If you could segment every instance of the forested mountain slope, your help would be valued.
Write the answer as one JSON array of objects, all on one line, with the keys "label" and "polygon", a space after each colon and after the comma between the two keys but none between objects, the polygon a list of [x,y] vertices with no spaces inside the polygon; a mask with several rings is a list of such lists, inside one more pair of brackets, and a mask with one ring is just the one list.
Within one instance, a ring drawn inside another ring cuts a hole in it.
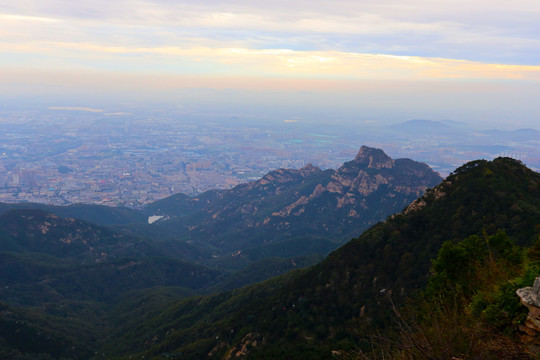
[{"label": "forested mountain slope", "polygon": [[158,358],[164,354],[174,354],[192,359],[214,357],[313,359],[331,359],[333,350],[348,349],[357,344],[364,333],[364,326],[384,328],[391,313],[390,305],[386,300],[389,293],[398,305],[426,285],[432,262],[444,241],[458,242],[471,235],[478,234],[493,235],[501,229],[519,244],[529,246],[536,240],[537,234],[535,227],[540,224],[540,175],[528,169],[519,162],[508,158],[499,158],[492,161],[474,161],[459,168],[442,183],[428,192],[404,211],[373,227],[331,254],[321,263],[311,268],[263,283],[230,292],[207,297],[184,300],[142,325],[138,330],[126,331],[118,342],[125,344],[119,353],[130,354],[140,352],[148,358]]}]

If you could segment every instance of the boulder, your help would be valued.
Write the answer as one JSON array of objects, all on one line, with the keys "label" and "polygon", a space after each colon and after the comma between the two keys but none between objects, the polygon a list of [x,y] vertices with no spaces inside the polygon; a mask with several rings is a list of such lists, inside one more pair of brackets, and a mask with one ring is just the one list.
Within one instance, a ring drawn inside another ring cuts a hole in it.
[{"label": "boulder", "polygon": [[523,334],[522,339],[524,342],[531,343],[538,345],[540,344],[540,277],[537,277],[532,287],[527,287],[519,289],[516,292],[522,304],[526,306],[529,310],[526,320],[519,328]]}]

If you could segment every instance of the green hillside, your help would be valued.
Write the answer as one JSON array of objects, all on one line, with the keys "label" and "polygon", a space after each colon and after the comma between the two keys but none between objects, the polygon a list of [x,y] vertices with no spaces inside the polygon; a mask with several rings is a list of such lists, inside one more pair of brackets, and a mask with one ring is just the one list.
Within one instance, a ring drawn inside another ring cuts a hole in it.
[{"label": "green hillside", "polygon": [[78,204],[74,204],[66,206],[58,206],[34,203],[0,203],[0,213],[10,210],[17,209],[38,209],[46,211],[62,217],[68,217],[80,219],[89,222],[103,225],[122,224],[145,222],[148,216],[143,212],[138,210],[122,207],[110,207],[102,205]]},{"label": "green hillside", "polygon": [[[239,359],[413,359],[425,357],[437,359],[512,358],[527,359],[535,356],[517,341],[516,325],[523,319],[526,310],[514,296],[517,288],[529,285],[534,277],[540,275],[540,176],[513,159],[499,158],[493,161],[474,161],[459,168],[444,181],[408,206],[403,212],[373,226],[314,266],[297,270],[320,260],[317,256],[293,256],[297,253],[311,254],[317,246],[327,246],[327,240],[319,237],[317,245],[302,237],[256,246],[214,257],[215,264],[227,262],[230,268],[246,267],[241,272],[227,273],[182,261],[178,256],[186,250],[192,258],[209,256],[186,243],[176,248],[174,239],[159,241],[123,234],[78,220],[62,218],[41,210],[9,210],[0,216],[0,358],[15,359],[126,359],[130,358]],[[239,287],[289,270],[298,269],[264,282],[206,296],[196,294]],[[354,166],[385,163],[376,157],[361,158]]]},{"label": "green hillside", "polygon": [[[472,235],[494,236],[501,229],[516,243],[526,247],[532,246],[538,236],[535,228],[540,222],[540,175],[524,167],[520,162],[505,157],[490,162],[481,160],[469,163],[458,169],[440,185],[430,191],[404,211],[373,227],[357,238],[330,254],[326,260],[316,266],[264,283],[226,293],[182,301],[140,327],[140,332],[118,340],[126,343],[130,354],[141,352],[148,358],[159,358],[165,354],[175,354],[192,359],[204,358],[211,354],[217,358],[230,354],[249,358],[332,359],[332,351],[350,351],[360,346],[373,328],[383,329],[392,324],[392,309],[387,299],[389,293],[396,304],[401,304],[424,288],[430,275],[431,260],[435,258],[444,241],[457,243]],[[150,339],[151,345],[140,346]]]}]

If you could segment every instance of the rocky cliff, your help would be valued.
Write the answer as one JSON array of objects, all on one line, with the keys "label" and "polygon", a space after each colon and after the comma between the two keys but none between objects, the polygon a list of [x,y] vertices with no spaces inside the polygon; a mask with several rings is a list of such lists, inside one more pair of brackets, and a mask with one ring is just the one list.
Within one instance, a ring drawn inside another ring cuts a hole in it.
[{"label": "rocky cliff", "polygon": [[172,197],[151,205],[148,209],[170,220],[155,223],[155,227],[171,231],[177,236],[186,237],[194,241],[201,241],[229,251],[237,251],[250,247],[263,245],[300,237],[323,238],[341,243],[361,234],[364,229],[401,210],[424,193],[427,188],[435,186],[443,179],[425,164],[408,159],[392,159],[381,150],[362,146],[355,158],[336,170],[322,170],[310,164],[300,169],[279,169],[271,172],[255,182],[240,185],[230,190],[206,192],[194,198]]}]

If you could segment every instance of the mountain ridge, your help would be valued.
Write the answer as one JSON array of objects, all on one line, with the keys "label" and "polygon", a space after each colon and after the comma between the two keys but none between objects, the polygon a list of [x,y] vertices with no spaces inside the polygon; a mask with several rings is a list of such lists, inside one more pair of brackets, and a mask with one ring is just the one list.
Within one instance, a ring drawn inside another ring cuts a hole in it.
[{"label": "mountain ridge", "polygon": [[402,209],[427,189],[439,183],[443,179],[426,165],[409,159],[391,159],[382,150],[362,146],[353,160],[345,163],[336,170],[322,170],[309,164],[300,169],[279,169],[271,172],[254,182],[239,185],[229,190],[210,191],[193,198],[175,196],[160,200],[146,209],[167,219],[153,224],[150,228],[198,241],[206,242],[213,246],[221,246],[230,251],[280,241],[298,236],[316,236],[339,242],[359,234],[370,225],[384,219],[398,209]]},{"label": "mountain ridge", "polygon": [[[378,224],[332,253],[322,262],[310,268],[229,293],[182,301],[161,316],[168,318],[168,323],[149,322],[147,337],[154,336],[158,339],[153,346],[142,350],[141,354],[151,358],[162,353],[181,353],[188,358],[199,358],[212,354],[217,357],[271,359],[279,358],[298,359],[331,359],[333,352],[354,347],[354,339],[364,336],[358,333],[365,326],[383,326],[390,323],[391,304],[383,301],[389,293],[396,303],[402,303],[426,284],[431,263],[444,241],[458,242],[468,236],[485,232],[489,235],[503,229],[519,243],[529,246],[537,237],[535,226],[540,224],[540,175],[526,168],[518,161],[506,158],[499,158],[492,161],[481,160],[469,163],[459,168],[441,184],[426,193],[416,204]],[[212,304],[212,312],[208,314],[207,304]],[[166,334],[170,328],[176,329],[174,334]]]},{"label": "mountain ridge", "polygon": [[[12,277],[3,276],[0,293],[8,305],[0,305],[0,323],[32,335],[32,347],[23,355],[25,336],[0,333],[0,356],[19,359],[36,358],[31,351],[65,357],[87,359],[97,352],[104,358],[129,358],[133,356],[158,359],[163,357],[243,359],[331,359],[337,354],[352,354],[368,336],[367,329],[385,329],[392,324],[392,306],[387,300],[390,295],[397,307],[423,289],[429,277],[432,260],[445,242],[457,243],[472,235],[491,237],[503,230],[520,245],[528,246],[538,238],[536,226],[540,225],[540,175],[509,158],[498,158],[492,161],[476,160],[458,168],[446,179],[406,206],[401,213],[388,216],[311,267],[297,270],[260,283],[207,296],[182,297],[210,290],[246,285],[255,275],[278,274],[303,262],[307,265],[319,260],[308,253],[301,257],[282,251],[292,245],[306,249],[315,242],[328,247],[324,237],[297,237],[281,242],[273,242],[225,254],[229,262],[240,258],[246,269],[230,277],[215,270],[169,258],[122,256],[129,249],[132,255],[157,241],[125,234],[114,236],[110,229],[96,229],[100,236],[93,237],[93,225],[35,210],[8,211],[0,216],[0,242],[1,272]],[[271,187],[281,202],[271,202],[264,216],[289,208],[292,195],[296,196],[288,216],[309,204],[333,204],[332,210],[345,209],[336,218],[349,214],[345,200],[365,194],[388,194],[394,188],[413,195],[424,188],[423,184],[414,184],[414,177],[397,177],[402,173],[423,174],[427,166],[408,159],[390,159],[381,152],[367,148],[338,170],[305,169],[305,173],[278,171],[271,176],[283,180],[252,186]],[[207,207],[213,202],[226,203],[231,199],[230,208],[222,207],[233,214],[246,209],[231,193],[212,191],[197,201]],[[260,193],[245,186],[236,190],[258,201]],[[56,249],[64,258],[24,251],[28,245],[28,250],[45,251]],[[54,344],[32,334],[56,334]],[[62,350],[63,343],[85,351],[80,353]],[[116,252],[107,249],[125,243],[126,249]],[[48,248],[33,247],[37,239]],[[301,187],[282,186],[289,181]],[[101,252],[108,252],[114,256],[100,257]],[[193,201],[178,195],[178,201]],[[73,245],[75,252],[62,249]],[[89,260],[80,267],[81,257]],[[396,196],[378,198],[392,201]],[[252,263],[266,256],[265,262]],[[85,231],[91,236],[83,242]],[[61,330],[68,322],[70,330]]]}]

